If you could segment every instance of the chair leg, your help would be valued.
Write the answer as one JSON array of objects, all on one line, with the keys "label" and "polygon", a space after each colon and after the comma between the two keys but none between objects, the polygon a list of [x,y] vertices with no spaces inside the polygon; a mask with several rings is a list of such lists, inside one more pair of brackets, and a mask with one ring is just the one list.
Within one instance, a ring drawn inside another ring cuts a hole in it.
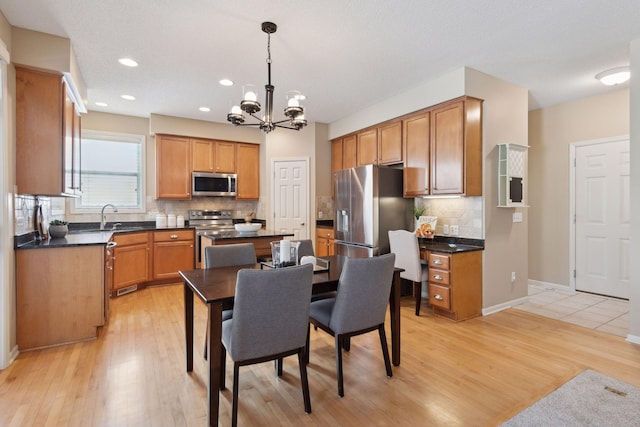
[{"label": "chair leg", "polygon": [[233,388],[232,405],[232,426],[235,427],[237,426],[238,398],[239,380],[239,369],[240,365],[234,362]]},{"label": "chair leg", "polygon": [[389,355],[384,326],[384,324],[381,324],[378,329],[381,343],[386,370],[388,377],[392,377],[392,370]]},{"label": "chair leg", "polygon": [[343,339],[341,335],[336,334],[335,339],[336,354],[337,374],[338,389],[338,393],[340,397],[344,397],[343,374],[342,357]]},{"label": "chair leg", "polygon": [[309,364],[310,343],[310,333],[311,325],[310,323],[308,328],[307,335],[306,343],[305,360],[305,364]]},{"label": "chair leg", "polygon": [[419,316],[420,312],[421,300],[421,288],[422,286],[421,282],[413,282],[414,288],[414,295],[416,304],[415,315]]},{"label": "chair leg", "polygon": [[352,337],[344,337],[342,338],[343,342],[343,349],[347,352],[351,351],[350,350],[350,338]]},{"label": "chair leg", "polygon": [[224,346],[225,345],[221,345],[221,349],[220,370],[220,390],[224,390],[226,387],[225,381],[226,361],[226,350]]},{"label": "chair leg", "polygon": [[275,360],[275,363],[276,373],[278,377],[281,377],[283,373],[283,358],[279,358]]},{"label": "chair leg", "polygon": [[305,347],[298,350],[298,358],[303,396],[305,411],[307,413],[311,413],[311,406],[308,380],[306,363],[305,362],[306,356],[305,354],[307,351]]}]

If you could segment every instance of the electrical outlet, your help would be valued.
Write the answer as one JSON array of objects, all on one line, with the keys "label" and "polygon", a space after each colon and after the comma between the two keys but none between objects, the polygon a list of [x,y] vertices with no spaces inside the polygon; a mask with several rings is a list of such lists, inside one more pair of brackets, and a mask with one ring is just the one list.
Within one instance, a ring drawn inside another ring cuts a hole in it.
[{"label": "electrical outlet", "polygon": [[443,224],[443,233],[444,235],[448,235],[449,233],[449,225],[445,224],[444,226]]},{"label": "electrical outlet", "polygon": [[514,223],[523,222],[523,216],[522,212],[514,212],[512,215],[512,222]]},{"label": "electrical outlet", "polygon": [[514,283],[516,282],[516,272],[511,272],[511,282]]},{"label": "electrical outlet", "polygon": [[459,234],[459,229],[458,225],[450,225],[450,231],[451,235],[456,236],[460,235]]}]

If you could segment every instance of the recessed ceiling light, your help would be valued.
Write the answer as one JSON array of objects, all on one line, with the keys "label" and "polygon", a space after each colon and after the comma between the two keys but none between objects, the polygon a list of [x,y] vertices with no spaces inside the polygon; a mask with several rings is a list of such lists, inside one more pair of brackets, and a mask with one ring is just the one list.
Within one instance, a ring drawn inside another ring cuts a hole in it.
[{"label": "recessed ceiling light", "polygon": [[130,58],[121,58],[117,61],[121,64],[130,67],[137,67],[138,65],[138,63],[134,60]]},{"label": "recessed ceiling light", "polygon": [[200,107],[199,110],[203,112],[207,112],[211,111],[209,107]]},{"label": "recessed ceiling light", "polygon": [[108,105],[107,103],[103,102],[95,102],[95,105],[101,107],[107,107]]},{"label": "recessed ceiling light", "polygon": [[232,80],[228,79],[223,79],[219,81],[220,84],[224,86],[232,86],[234,84]]},{"label": "recessed ceiling light", "polygon": [[125,94],[121,95],[121,99],[122,98],[126,100],[131,100],[131,101],[136,99],[135,97],[131,95],[130,95]]},{"label": "recessed ceiling light", "polygon": [[596,75],[595,78],[601,81],[604,85],[611,86],[623,83],[630,79],[630,68],[627,66],[623,66],[604,71]]}]

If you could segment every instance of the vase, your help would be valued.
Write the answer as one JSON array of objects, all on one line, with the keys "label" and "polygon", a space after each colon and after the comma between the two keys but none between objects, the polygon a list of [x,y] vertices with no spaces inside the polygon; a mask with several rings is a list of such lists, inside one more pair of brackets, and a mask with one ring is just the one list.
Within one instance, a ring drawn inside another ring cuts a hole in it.
[{"label": "vase", "polygon": [[65,237],[68,232],[68,227],[65,223],[65,225],[50,225],[49,228],[49,234],[51,238],[61,238]]}]

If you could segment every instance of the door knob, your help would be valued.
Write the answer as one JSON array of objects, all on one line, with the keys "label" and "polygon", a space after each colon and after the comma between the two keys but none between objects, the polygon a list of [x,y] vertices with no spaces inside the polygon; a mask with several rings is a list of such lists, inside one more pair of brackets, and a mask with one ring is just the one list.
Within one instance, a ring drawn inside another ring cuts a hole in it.
[{"label": "door knob", "polygon": [[299,225],[303,226],[306,224],[303,222]]}]

